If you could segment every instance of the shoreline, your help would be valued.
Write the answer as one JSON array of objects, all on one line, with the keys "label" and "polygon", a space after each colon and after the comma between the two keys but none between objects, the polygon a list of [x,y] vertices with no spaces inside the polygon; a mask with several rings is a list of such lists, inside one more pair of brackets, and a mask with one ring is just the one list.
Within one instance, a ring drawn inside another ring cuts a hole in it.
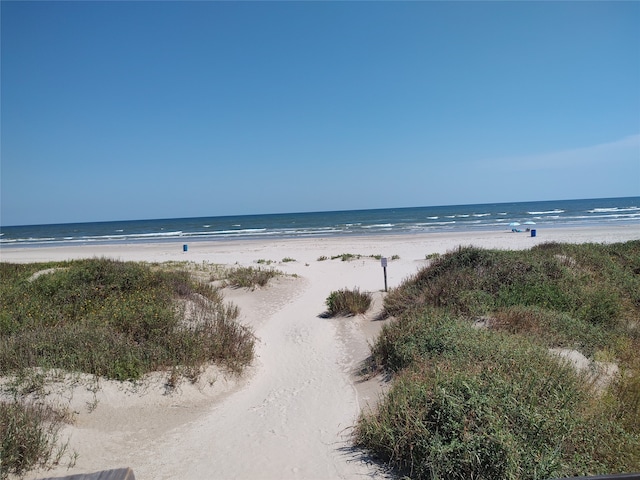
[{"label": "shoreline", "polygon": [[[546,229],[536,229],[536,237],[531,237],[529,232],[493,231],[469,231],[401,234],[378,234],[354,236],[334,236],[306,238],[281,238],[196,240],[190,243],[185,240],[144,241],[128,243],[108,243],[56,245],[13,245],[0,247],[0,261],[21,263],[55,261],[106,256],[127,261],[147,261],[151,262],[174,261],[206,261],[210,255],[222,255],[222,264],[226,261],[231,248],[239,252],[262,250],[269,252],[287,247],[295,251],[313,248],[324,251],[330,248],[359,248],[364,246],[367,251],[352,251],[348,253],[369,255],[372,248],[393,248],[394,244],[406,247],[422,245],[426,253],[442,253],[461,245],[472,245],[484,248],[526,249],[542,243],[551,242],[584,243],[613,243],[640,239],[640,223],[614,226],[558,227]],[[392,255],[395,253],[381,251],[372,254]],[[185,244],[189,250],[182,250]]]},{"label": "shoreline", "polygon": [[[85,406],[95,400],[82,386],[62,393],[60,398],[69,399],[77,413],[74,424],[66,426],[62,435],[79,455],[75,467],[58,466],[51,471],[32,471],[26,478],[39,478],[92,472],[130,466],[139,480],[182,478],[186,480],[210,477],[213,471],[218,478],[298,479],[303,478],[386,478],[381,468],[351,446],[350,431],[362,411],[375,405],[387,386],[380,376],[364,382],[357,374],[384,323],[377,318],[385,295],[381,263],[374,255],[388,256],[388,285],[391,289],[429,263],[426,256],[466,246],[496,249],[525,249],[548,242],[585,243],[614,243],[640,239],[640,224],[614,228],[565,228],[537,230],[536,238],[525,232],[466,232],[400,235],[369,235],[353,238],[276,239],[194,242],[184,251],[182,242],[0,249],[0,262],[24,263],[105,257],[126,261],[203,263],[274,268],[286,274],[255,290],[223,288],[224,299],[240,307],[240,322],[252,328],[257,338],[255,362],[243,377],[233,380],[213,371],[199,387],[186,384],[168,396],[161,380],[149,383],[142,393],[132,392],[118,383],[101,379],[94,410],[90,411]],[[333,290],[356,288],[373,293],[374,306],[363,316],[323,319],[326,298]],[[362,256],[345,262],[336,257],[346,253]]]}]

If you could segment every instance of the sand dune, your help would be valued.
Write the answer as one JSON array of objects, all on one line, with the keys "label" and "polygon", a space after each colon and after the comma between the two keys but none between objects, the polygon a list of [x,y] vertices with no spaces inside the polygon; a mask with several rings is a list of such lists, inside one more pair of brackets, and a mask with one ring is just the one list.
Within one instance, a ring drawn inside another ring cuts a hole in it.
[{"label": "sand dune", "polygon": [[[88,472],[125,466],[132,467],[137,479],[262,479],[382,478],[384,473],[361,453],[351,448],[349,433],[361,410],[374,404],[385,384],[379,379],[359,384],[355,373],[368,354],[368,346],[381,326],[374,308],[365,316],[337,319],[322,318],[325,299],[332,290],[357,287],[374,293],[378,307],[383,299],[383,273],[379,260],[365,257],[343,263],[340,259],[319,261],[319,257],[344,254],[399,256],[388,265],[388,287],[394,287],[426,263],[426,254],[443,253],[460,245],[516,249],[527,248],[546,241],[589,242],[610,242],[640,239],[640,224],[608,229],[599,228],[538,230],[537,238],[524,233],[488,232],[425,235],[255,241],[201,242],[190,244],[187,253],[176,243],[3,249],[1,261],[25,262],[106,256],[123,260],[166,261],[182,260],[256,266],[259,259],[276,261],[273,266],[288,274],[255,291],[225,289],[225,297],[240,306],[242,322],[252,326],[258,339],[255,363],[242,379],[228,379],[212,368],[203,377],[199,385],[182,384],[169,394],[161,381],[150,379],[144,387],[127,388],[102,380],[96,394],[78,386],[70,403],[77,412],[76,422],[63,433],[70,438],[70,447],[79,454],[75,467],[31,474],[28,478]],[[280,262],[285,257],[294,258],[295,262]]]}]

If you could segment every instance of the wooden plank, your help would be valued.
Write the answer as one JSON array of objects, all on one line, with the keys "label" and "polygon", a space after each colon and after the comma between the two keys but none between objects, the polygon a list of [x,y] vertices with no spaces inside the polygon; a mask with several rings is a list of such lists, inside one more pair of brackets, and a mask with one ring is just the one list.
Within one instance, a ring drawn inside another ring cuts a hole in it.
[{"label": "wooden plank", "polygon": [[85,474],[77,474],[61,477],[47,477],[38,480],[135,480],[135,476],[133,470],[130,468],[121,468]]}]

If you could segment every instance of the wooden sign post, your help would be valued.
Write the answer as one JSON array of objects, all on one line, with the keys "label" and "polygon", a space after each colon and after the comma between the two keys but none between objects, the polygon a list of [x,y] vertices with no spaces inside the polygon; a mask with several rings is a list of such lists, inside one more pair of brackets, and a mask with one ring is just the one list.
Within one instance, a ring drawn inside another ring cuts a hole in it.
[{"label": "wooden sign post", "polygon": [[386,257],[382,257],[381,260],[381,264],[383,268],[384,276],[384,280],[385,292],[387,292],[387,259]]}]

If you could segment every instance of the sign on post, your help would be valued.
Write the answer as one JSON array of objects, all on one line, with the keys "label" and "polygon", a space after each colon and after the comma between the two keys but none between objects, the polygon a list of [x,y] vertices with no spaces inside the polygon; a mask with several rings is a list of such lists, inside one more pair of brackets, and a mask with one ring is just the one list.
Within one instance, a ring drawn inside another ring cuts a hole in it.
[{"label": "sign on post", "polygon": [[381,260],[381,264],[383,268],[384,276],[385,293],[386,291],[387,293],[387,274],[386,270],[387,266],[387,259],[386,257],[382,257]]}]

